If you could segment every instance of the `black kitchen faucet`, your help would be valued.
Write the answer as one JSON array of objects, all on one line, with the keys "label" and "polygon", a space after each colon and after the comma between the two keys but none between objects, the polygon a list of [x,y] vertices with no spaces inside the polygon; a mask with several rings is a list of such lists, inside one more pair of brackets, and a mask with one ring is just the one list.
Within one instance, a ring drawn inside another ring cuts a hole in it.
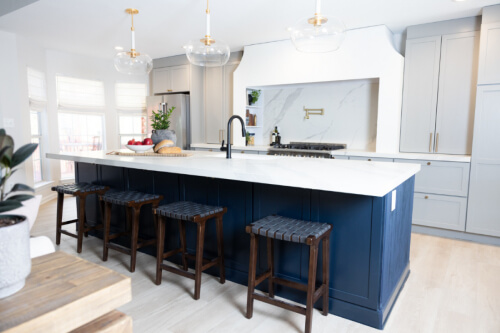
[{"label": "black kitchen faucet", "polygon": [[233,116],[229,118],[227,128],[227,145],[228,146],[224,147],[224,140],[222,141],[222,145],[220,149],[222,151],[226,151],[226,158],[229,159],[231,158],[231,142],[230,144],[231,136],[231,125],[232,121],[236,118],[241,122],[242,130],[242,136],[246,138],[246,131],[245,126],[243,120],[240,116],[236,115],[233,115]]}]

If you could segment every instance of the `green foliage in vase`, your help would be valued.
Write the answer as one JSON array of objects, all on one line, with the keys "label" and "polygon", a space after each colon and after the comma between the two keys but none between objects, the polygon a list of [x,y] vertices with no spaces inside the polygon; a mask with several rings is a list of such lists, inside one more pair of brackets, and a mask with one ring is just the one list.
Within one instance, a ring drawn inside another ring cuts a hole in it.
[{"label": "green foliage in vase", "polygon": [[165,111],[165,112],[161,110],[158,110],[158,112],[152,111],[151,122],[152,120],[152,128],[155,130],[164,130],[169,129],[170,125],[170,118],[172,113],[175,109],[175,107],[171,107],[171,108]]},{"label": "green foliage in vase", "polygon": [[14,152],[14,142],[11,136],[7,135],[5,129],[0,129],[0,168],[1,172],[0,193],[0,213],[13,210],[22,207],[22,201],[23,201],[33,198],[33,195],[25,193],[34,193],[34,189],[24,184],[15,184],[9,192],[5,194],[7,181],[22,163],[31,156],[38,146],[38,144],[30,143],[23,146]]},{"label": "green foliage in vase", "polygon": [[261,90],[253,90],[251,93],[252,99],[253,97],[252,103],[254,103],[255,104],[258,100],[261,94]]}]

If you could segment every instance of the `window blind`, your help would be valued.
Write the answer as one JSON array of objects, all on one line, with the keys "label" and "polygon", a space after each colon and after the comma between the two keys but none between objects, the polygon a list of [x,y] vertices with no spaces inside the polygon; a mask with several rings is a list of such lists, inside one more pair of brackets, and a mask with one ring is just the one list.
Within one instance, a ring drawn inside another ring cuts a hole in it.
[{"label": "window blind", "polygon": [[147,88],[145,83],[116,83],[115,87],[116,105],[118,109],[127,110],[146,110],[146,100]]},{"label": "window blind", "polygon": [[76,108],[83,109],[103,109],[105,106],[105,101],[104,84],[102,81],[98,81],[75,78],[60,76],[56,76],[57,92],[58,104],[59,108],[68,108],[72,109]]},{"label": "window blind", "polygon": [[45,73],[31,68],[27,68],[28,90],[29,99],[31,104],[43,104],[47,102],[47,97],[46,82]]}]

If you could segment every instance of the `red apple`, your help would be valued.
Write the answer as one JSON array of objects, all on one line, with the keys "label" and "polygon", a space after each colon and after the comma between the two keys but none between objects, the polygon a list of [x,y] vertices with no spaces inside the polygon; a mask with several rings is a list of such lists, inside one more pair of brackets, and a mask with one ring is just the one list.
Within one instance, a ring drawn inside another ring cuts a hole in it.
[{"label": "red apple", "polygon": [[145,138],[143,141],[143,145],[153,145],[152,139],[150,138]]},{"label": "red apple", "polygon": [[140,141],[138,141],[133,144],[135,145],[142,145],[144,144]]},{"label": "red apple", "polygon": [[127,144],[130,145],[134,145],[135,143],[135,139],[130,139],[132,140],[129,140]]}]

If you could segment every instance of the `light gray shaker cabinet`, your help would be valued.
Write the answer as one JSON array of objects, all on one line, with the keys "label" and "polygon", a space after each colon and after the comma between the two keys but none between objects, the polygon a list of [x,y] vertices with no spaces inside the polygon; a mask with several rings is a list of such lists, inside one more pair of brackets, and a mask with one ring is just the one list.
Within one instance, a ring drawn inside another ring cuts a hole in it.
[{"label": "light gray shaker cabinet", "polygon": [[421,38],[407,40],[406,49],[404,82],[400,150],[403,152],[417,152],[421,153],[432,152],[434,143],[435,117],[436,113],[439,70],[439,64],[441,44],[441,36]]},{"label": "light gray shaker cabinet", "polygon": [[473,124],[479,43],[479,34],[475,31],[424,38],[409,39],[407,43],[403,100],[402,121],[400,151],[405,152],[457,154],[471,154]]},{"label": "light gray shaker cabinet", "polygon": [[478,84],[496,84],[500,83],[500,22],[492,22],[494,23],[482,24],[481,31],[481,44],[479,68],[479,75]]},{"label": "light gray shaker cabinet", "polygon": [[471,164],[470,186],[467,219],[467,232],[482,234],[500,237],[500,85],[490,85],[488,86],[479,86],[477,90],[477,102],[475,116],[473,150]]}]

